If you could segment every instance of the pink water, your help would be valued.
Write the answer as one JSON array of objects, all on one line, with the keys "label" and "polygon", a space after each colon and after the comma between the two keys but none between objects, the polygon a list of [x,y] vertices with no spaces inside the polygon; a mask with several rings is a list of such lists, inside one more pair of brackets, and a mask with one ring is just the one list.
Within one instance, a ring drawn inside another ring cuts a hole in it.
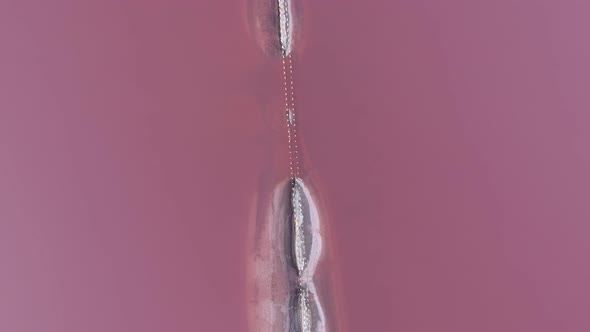
[{"label": "pink water", "polygon": [[[588,331],[590,327],[589,241],[590,152],[590,94],[590,47],[586,40],[588,4],[577,1],[337,1],[305,1],[303,42],[295,76],[302,143],[330,215],[342,299],[349,331]],[[0,331],[244,331],[246,327],[245,264],[246,222],[256,190],[281,174],[268,167],[285,161],[274,153],[284,133],[273,129],[277,69],[247,34],[245,1],[32,1],[0,2]]]}]

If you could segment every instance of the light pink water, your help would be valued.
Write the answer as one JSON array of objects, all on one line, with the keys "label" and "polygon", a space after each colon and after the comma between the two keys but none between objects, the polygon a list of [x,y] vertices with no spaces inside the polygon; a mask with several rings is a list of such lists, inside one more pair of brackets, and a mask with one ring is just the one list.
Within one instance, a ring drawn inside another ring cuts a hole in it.
[{"label": "light pink water", "polygon": [[[588,4],[577,1],[340,1],[305,1],[302,47],[295,74],[302,141],[330,218],[349,331],[589,331],[590,265],[587,261],[590,182],[589,123],[590,47],[586,40]],[[247,33],[245,1],[22,1],[0,2],[0,331],[243,331],[246,327],[245,264],[246,222],[256,190],[284,175],[268,166],[285,164],[284,156],[273,154],[285,141],[271,110],[278,102],[277,70]]]}]

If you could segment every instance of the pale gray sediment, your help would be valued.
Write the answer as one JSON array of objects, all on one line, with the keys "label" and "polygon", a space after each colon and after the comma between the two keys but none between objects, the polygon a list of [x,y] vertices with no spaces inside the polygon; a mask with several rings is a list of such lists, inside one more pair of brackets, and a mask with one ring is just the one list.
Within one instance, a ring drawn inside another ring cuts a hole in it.
[{"label": "pale gray sediment", "polygon": [[279,38],[281,46],[281,50],[284,56],[288,56],[291,52],[292,42],[293,19],[291,5],[291,0],[278,0],[279,18]]},{"label": "pale gray sediment", "polygon": [[292,232],[290,241],[294,252],[294,264],[297,270],[298,277],[302,278],[308,258],[306,257],[311,245],[310,239],[306,239],[306,219],[304,215],[303,206],[306,202],[303,201],[302,183],[298,183],[302,180],[296,179],[292,179],[291,200],[290,199],[291,211]]},{"label": "pale gray sediment", "polygon": [[321,254],[322,242],[319,224],[319,218],[314,204],[311,200],[311,195],[300,178],[291,178],[290,212],[291,232],[289,240],[294,255],[286,255],[292,259],[297,275],[295,289],[295,299],[291,305],[291,332],[325,331],[325,327],[323,311],[313,284],[313,276],[316,266]]},{"label": "pale gray sediment", "polygon": [[291,178],[274,189],[270,202],[261,206],[265,214],[257,214],[253,237],[255,241],[250,251],[251,285],[249,318],[251,331],[288,332],[326,332],[333,329],[328,324],[319,294],[316,288],[316,281],[322,285],[323,294],[330,294],[330,290],[326,288],[329,278],[325,271],[318,277],[316,269],[323,255],[323,243],[320,217],[317,206],[309,189],[299,175],[300,174],[293,90],[292,56],[296,11],[295,0],[251,0],[260,15],[252,20],[259,41],[265,50],[270,50],[274,54],[280,53],[282,57],[290,163]]},{"label": "pale gray sediment", "polygon": [[318,295],[316,291],[316,285],[311,281],[306,283],[298,285],[293,292],[290,301],[290,309],[289,307],[290,317],[288,332],[324,332],[328,331],[327,326],[326,317]]},{"label": "pale gray sediment", "polygon": [[300,14],[302,10],[300,0],[247,0],[248,20],[249,31],[259,45],[267,54],[277,56],[277,55],[286,56],[290,55],[300,31],[300,22],[301,18]]},{"label": "pale gray sediment", "polygon": [[251,253],[253,269],[251,273],[253,278],[251,300],[251,331],[313,332],[327,332],[328,327],[322,304],[314,282],[316,267],[322,256],[322,240],[319,215],[311,194],[301,179],[293,178],[275,190],[269,212],[263,224],[263,228],[256,231],[260,233]]}]

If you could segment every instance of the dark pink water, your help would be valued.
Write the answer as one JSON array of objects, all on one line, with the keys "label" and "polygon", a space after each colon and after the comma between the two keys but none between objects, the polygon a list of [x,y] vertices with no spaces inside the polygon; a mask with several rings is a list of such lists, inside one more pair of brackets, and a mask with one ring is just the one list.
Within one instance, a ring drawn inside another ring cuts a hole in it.
[{"label": "dark pink water", "polygon": [[341,1],[337,3],[311,2],[308,9],[310,31],[305,55],[298,67],[300,123],[310,156],[324,182],[323,193],[329,201],[341,256],[348,319],[352,331],[590,331],[590,318],[585,311],[590,305],[590,274],[589,253],[590,187],[590,94],[586,93],[590,82],[590,45],[584,37],[590,26],[586,18],[590,5],[575,1]]},{"label": "dark pink water", "polygon": [[[303,42],[295,71],[299,124],[305,151],[330,215],[347,324],[350,331],[588,331],[590,298],[589,229],[590,163],[590,94],[590,47],[586,40],[588,4],[577,1],[339,1],[305,1]],[[267,166],[283,157],[271,154],[282,134],[269,128],[269,110],[276,104],[275,67],[247,34],[245,1],[1,1],[0,5],[0,331],[244,331],[246,327],[245,266],[246,223],[259,182],[281,176]]]}]

